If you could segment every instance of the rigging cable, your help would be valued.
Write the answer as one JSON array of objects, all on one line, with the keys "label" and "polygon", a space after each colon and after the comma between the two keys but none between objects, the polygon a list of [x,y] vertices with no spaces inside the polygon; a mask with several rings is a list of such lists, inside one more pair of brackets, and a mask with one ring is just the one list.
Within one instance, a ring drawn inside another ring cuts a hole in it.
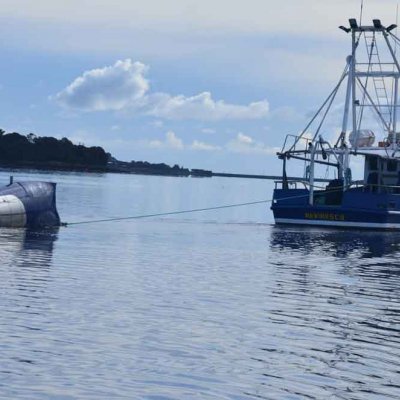
[{"label": "rigging cable", "polygon": [[336,89],[333,94],[326,109],[321,121],[313,137],[313,142],[314,142],[318,135],[325,121],[326,117],[329,112],[337,94],[339,90],[340,86],[340,85],[345,78],[347,74],[348,68],[348,64],[347,64],[339,81],[339,83],[336,88]]},{"label": "rigging cable", "polygon": [[[344,74],[326,99],[325,100],[318,110],[314,115],[300,134],[296,139],[294,143],[289,149],[288,151],[290,151],[294,149],[296,145],[300,140],[306,133],[309,127],[310,127],[317,117],[322,111],[326,105],[331,99],[332,96],[336,94],[345,77],[346,77],[346,74]],[[348,66],[347,64],[345,70]]]}]

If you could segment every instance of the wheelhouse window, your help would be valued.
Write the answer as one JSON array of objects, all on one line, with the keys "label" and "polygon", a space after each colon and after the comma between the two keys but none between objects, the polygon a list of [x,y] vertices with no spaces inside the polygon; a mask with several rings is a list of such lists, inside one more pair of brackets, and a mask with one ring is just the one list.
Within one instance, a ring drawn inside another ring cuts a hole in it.
[{"label": "wheelhouse window", "polygon": [[397,171],[397,161],[393,160],[387,160],[387,171],[389,172],[393,172]]},{"label": "wheelhouse window", "polygon": [[376,157],[370,157],[368,163],[369,169],[370,171],[374,171],[378,170],[378,158]]}]

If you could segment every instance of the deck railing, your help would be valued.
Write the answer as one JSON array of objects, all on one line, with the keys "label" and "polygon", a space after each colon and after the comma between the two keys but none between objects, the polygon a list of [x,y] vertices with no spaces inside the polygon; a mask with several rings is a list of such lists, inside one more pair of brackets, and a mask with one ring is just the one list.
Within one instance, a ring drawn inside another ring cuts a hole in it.
[{"label": "deck railing", "polygon": [[[387,193],[391,194],[400,195],[400,185],[388,185],[370,184],[360,180],[358,181],[353,181],[349,187],[346,190],[353,188],[361,188],[365,192]],[[310,183],[306,180],[299,180],[291,181],[275,180],[275,189],[284,189],[284,183],[287,184],[289,189],[298,189],[298,185],[302,185],[305,189],[309,189]],[[328,190],[328,186],[313,185],[314,189],[321,190]],[[330,190],[336,190],[342,187],[340,186],[334,188],[330,188]]]}]

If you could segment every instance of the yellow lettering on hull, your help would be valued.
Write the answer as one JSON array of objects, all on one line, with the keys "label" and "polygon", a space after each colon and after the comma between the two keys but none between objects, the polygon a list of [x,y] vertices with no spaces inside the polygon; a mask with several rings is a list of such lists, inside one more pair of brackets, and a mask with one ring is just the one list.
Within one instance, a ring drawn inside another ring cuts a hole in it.
[{"label": "yellow lettering on hull", "polygon": [[305,215],[305,219],[319,220],[336,221],[345,221],[345,217],[344,214],[340,214],[325,212],[306,212]]}]

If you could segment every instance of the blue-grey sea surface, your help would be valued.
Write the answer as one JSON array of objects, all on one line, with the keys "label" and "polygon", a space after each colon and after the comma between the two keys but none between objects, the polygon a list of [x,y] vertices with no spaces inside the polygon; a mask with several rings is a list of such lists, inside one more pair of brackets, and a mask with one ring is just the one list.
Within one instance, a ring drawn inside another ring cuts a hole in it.
[{"label": "blue-grey sea surface", "polygon": [[[247,207],[175,216],[71,226],[54,231],[31,232],[19,229],[0,229],[0,399],[145,399],[149,400],[190,399],[400,399],[400,233],[274,227],[268,203]],[[163,212],[266,199],[272,196],[273,182],[221,178],[203,179],[101,174],[71,174],[14,172],[16,180],[49,180],[58,182],[58,206],[63,221],[69,222]],[[0,172],[0,181],[6,184],[9,173]]]}]

